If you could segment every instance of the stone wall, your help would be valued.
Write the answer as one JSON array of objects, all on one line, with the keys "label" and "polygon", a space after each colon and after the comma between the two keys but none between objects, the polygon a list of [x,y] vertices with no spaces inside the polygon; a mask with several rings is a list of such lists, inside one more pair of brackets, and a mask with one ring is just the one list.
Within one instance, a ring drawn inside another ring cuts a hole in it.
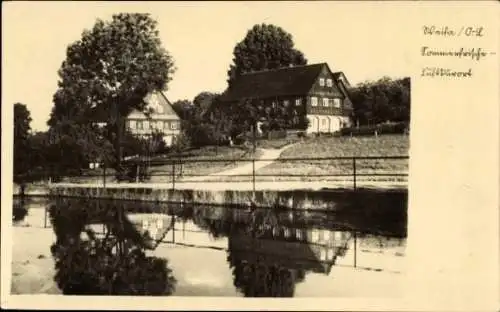
[{"label": "stone wall", "polygon": [[144,188],[116,188],[61,186],[49,188],[49,196],[129,200],[139,201],[187,203],[218,205],[236,205],[260,207],[279,207],[297,209],[326,210],[330,211],[357,210],[372,210],[367,206],[371,206],[377,210],[385,210],[406,211],[407,191],[403,190],[339,190],[311,191],[307,190],[283,191],[239,191],[235,190],[217,191],[191,190]]}]

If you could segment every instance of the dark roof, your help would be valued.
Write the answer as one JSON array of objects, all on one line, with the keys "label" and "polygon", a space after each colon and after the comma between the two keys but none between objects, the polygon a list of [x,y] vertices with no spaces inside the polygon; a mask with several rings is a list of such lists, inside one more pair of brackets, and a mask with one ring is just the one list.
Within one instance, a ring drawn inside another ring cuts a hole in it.
[{"label": "dark roof", "polygon": [[325,63],[320,63],[316,64],[288,67],[271,70],[260,71],[242,74],[236,78],[222,96],[221,100],[227,102],[248,98],[266,98],[278,96],[285,96],[304,95],[309,91],[324,67],[329,65]]},{"label": "dark roof", "polygon": [[335,72],[334,71],[333,76],[336,82],[337,82],[342,75],[345,81],[345,85],[347,86],[350,86],[350,82],[347,79],[347,78],[343,72],[339,71],[340,72]]}]

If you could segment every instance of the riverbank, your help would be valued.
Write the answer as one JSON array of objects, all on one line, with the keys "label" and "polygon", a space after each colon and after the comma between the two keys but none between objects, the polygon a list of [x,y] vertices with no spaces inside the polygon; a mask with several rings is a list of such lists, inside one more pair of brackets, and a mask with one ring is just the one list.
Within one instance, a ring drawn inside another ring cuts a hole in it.
[{"label": "riverbank", "polygon": [[[50,194],[52,189],[63,188],[95,188],[122,189],[133,189],[170,190],[175,189],[179,190],[206,191],[254,191],[282,191],[305,190],[315,191],[328,189],[331,190],[337,190],[352,189],[354,184],[353,180],[345,179],[341,181],[314,181],[304,182],[300,181],[280,182],[266,181],[268,182],[255,182],[255,189],[252,181],[246,182],[220,182],[203,180],[187,182],[165,183],[106,183],[106,186],[102,183],[55,183],[43,185],[28,185],[25,191],[25,195],[36,196],[45,196]],[[408,190],[408,181],[376,181],[363,178],[356,179],[356,186],[358,189],[403,190]],[[15,186],[13,189],[13,195],[19,195],[19,187]]]}]

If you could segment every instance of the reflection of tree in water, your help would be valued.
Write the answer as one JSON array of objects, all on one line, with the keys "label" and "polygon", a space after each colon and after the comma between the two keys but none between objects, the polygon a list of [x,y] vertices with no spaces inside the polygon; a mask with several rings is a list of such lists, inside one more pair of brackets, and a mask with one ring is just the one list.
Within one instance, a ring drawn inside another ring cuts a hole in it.
[{"label": "reflection of tree in water", "polygon": [[[212,237],[216,239],[230,235],[233,229],[237,227],[237,224],[231,220],[227,220],[225,217],[219,218],[211,218],[207,216],[211,215],[209,210],[214,208],[210,207],[199,206],[194,209],[192,214],[193,222],[200,228],[208,232]],[[228,208],[224,208],[223,213],[224,215]]]},{"label": "reflection of tree in water", "polygon": [[[223,207],[222,217],[218,218],[210,217],[210,213],[206,213],[206,210],[210,207],[200,207],[206,209],[195,209],[192,215],[193,217],[193,222],[199,227],[209,232],[212,237],[217,238],[228,236],[235,231],[243,231],[255,237],[260,237],[263,233],[264,230],[279,225],[278,215],[276,211],[272,209],[260,209],[249,211],[243,210],[240,208]],[[239,217],[234,216],[239,214]]]},{"label": "reflection of tree in water", "polygon": [[[51,252],[55,262],[55,274],[54,279],[63,294],[80,295],[168,295],[174,292],[176,281],[166,259],[146,255],[145,250],[150,249],[149,242],[144,235],[140,234],[124,213],[124,207],[117,203],[108,204],[90,200],[61,200],[50,207],[49,214],[57,240],[51,247]],[[103,236],[99,236],[90,224],[104,224],[104,231]]]},{"label": "reflection of tree in water", "polygon": [[[243,251],[232,250],[230,243],[228,254],[228,260],[232,273],[234,281],[234,286],[242,292],[247,297],[293,297],[296,284],[303,281],[306,273],[304,269],[286,267],[269,259],[261,257],[255,261],[245,258],[252,257],[247,252]],[[195,214],[194,221],[199,227],[208,231],[212,236],[216,238],[224,236],[229,237],[243,235],[256,239],[266,236],[271,229],[280,225],[278,216],[279,212],[273,209],[237,210],[226,208],[225,215],[227,219],[221,219],[204,217],[201,213]]]},{"label": "reflection of tree in water", "polygon": [[237,259],[237,255],[229,251],[228,261],[232,269],[232,273],[234,281],[234,286],[242,292],[245,297],[293,297],[296,284],[303,281],[305,277],[305,270],[301,269],[291,269],[282,267],[275,263],[266,264],[263,260],[262,262],[250,263],[242,259]]}]

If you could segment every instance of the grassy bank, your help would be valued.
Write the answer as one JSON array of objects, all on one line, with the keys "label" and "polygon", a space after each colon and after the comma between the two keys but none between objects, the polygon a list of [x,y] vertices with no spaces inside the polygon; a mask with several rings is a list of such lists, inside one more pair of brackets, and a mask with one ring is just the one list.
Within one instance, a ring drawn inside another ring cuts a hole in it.
[{"label": "grassy bank", "polygon": [[[220,146],[222,147],[208,146],[196,150],[182,158],[182,164],[176,164],[175,173],[176,171],[176,179],[185,178],[189,178],[195,176],[203,176],[237,167],[242,165],[254,158],[258,158],[260,154],[259,150],[255,153],[250,149],[239,147]],[[152,176],[150,182],[157,183],[171,182],[172,178],[173,167],[170,163],[165,165],[151,167],[151,172]],[[214,161],[204,161],[202,160],[212,160]],[[198,162],[192,160],[201,160]]]},{"label": "grassy bank", "polygon": [[[333,181],[345,179],[353,173],[353,159],[323,160],[290,160],[290,158],[304,158],[345,157],[382,156],[407,156],[409,147],[409,137],[404,135],[385,135],[377,137],[321,137],[305,140],[296,144],[282,153],[279,160],[257,171],[257,174],[266,175],[258,180],[292,180],[309,181],[322,180]],[[408,174],[408,159],[368,159],[366,160],[356,160],[356,173],[362,175],[358,179],[375,180],[397,180],[406,179],[403,177],[382,177],[376,175],[383,174]],[[346,175],[346,177],[340,177],[334,175]],[[281,177],[278,175],[291,175]]]},{"label": "grassy bank", "polygon": [[[151,178],[150,182],[157,183],[163,183],[172,181],[172,164],[167,162],[173,159],[183,159],[182,165],[176,164],[176,176],[205,175],[233,168],[244,163],[254,157],[259,157],[259,151],[254,155],[253,150],[245,147],[213,146],[206,146],[204,147],[187,150],[179,154],[162,155],[154,156],[151,160],[158,163],[166,163],[164,164],[150,166]],[[85,170],[85,176],[79,176],[65,177],[62,182],[77,183],[91,183],[103,181],[103,168],[97,168],[99,169]],[[116,182],[114,169],[108,168],[106,171],[106,183],[112,183]],[[194,159],[199,160],[221,160],[212,162],[189,162]]]}]

